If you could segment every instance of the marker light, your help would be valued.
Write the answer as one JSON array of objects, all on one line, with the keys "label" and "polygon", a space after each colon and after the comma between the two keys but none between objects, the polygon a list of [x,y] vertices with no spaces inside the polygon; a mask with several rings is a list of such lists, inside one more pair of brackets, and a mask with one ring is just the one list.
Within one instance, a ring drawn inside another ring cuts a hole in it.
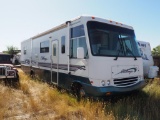
[{"label": "marker light", "polygon": [[111,92],[107,92],[106,95],[106,96],[110,96],[111,94]]},{"label": "marker light", "polygon": [[92,16],[92,19],[94,19],[96,18]]},{"label": "marker light", "polygon": [[91,84],[93,84],[93,81],[90,81]]}]

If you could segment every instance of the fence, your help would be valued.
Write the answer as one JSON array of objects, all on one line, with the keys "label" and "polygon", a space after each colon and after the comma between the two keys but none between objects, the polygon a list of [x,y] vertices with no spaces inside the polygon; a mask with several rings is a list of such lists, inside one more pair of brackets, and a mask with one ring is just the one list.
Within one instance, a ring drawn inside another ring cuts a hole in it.
[{"label": "fence", "polygon": [[160,75],[160,56],[155,56],[153,57],[154,61],[154,65],[159,67],[159,70],[158,75]]}]

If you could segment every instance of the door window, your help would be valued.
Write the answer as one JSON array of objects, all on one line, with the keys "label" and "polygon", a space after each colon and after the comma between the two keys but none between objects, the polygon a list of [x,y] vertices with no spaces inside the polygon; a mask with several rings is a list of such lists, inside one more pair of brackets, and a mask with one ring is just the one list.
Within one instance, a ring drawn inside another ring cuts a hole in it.
[{"label": "door window", "polygon": [[62,36],[61,39],[61,53],[64,54],[65,52],[65,36]]},{"label": "door window", "polygon": [[56,56],[56,44],[53,44],[53,56]]}]

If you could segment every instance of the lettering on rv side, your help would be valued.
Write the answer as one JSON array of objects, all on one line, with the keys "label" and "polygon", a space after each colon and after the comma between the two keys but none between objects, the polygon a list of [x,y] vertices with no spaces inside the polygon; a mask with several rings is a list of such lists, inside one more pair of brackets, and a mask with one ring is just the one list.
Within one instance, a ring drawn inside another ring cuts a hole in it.
[{"label": "lettering on rv side", "polygon": [[118,73],[114,75],[116,75],[124,73],[129,73],[130,74],[137,71],[137,68],[131,68],[127,69],[123,69]]},{"label": "lettering on rv side", "polygon": [[146,44],[144,43],[145,44],[138,42],[138,45],[142,47],[146,47]]},{"label": "lettering on rv side", "polygon": [[45,61],[48,60],[46,57],[42,56],[41,55],[41,59]]}]

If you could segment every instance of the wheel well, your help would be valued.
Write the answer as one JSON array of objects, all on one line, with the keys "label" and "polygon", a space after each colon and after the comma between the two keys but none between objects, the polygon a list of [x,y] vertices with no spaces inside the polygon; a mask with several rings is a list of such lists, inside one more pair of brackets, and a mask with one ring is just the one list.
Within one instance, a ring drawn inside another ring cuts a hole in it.
[{"label": "wheel well", "polygon": [[30,70],[30,75],[34,75],[35,73],[33,69]]}]

